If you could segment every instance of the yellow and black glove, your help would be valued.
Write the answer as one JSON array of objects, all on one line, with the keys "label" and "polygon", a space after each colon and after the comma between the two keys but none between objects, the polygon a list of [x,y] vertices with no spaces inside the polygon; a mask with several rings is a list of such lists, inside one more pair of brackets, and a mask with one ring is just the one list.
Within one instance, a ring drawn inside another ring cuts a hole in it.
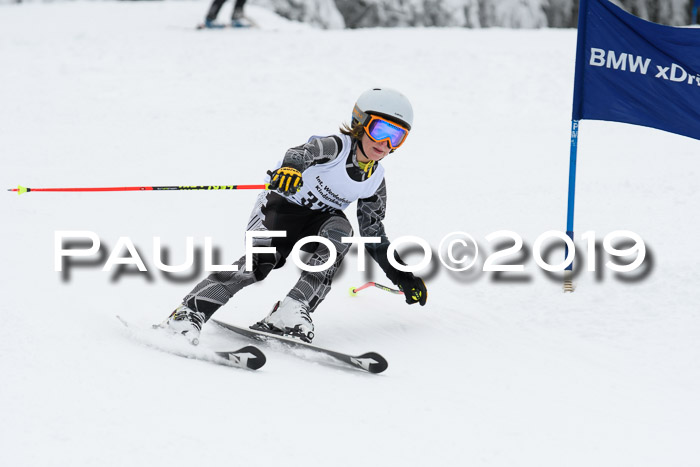
[{"label": "yellow and black glove", "polygon": [[274,171],[268,171],[267,173],[271,179],[269,185],[269,190],[275,190],[285,195],[292,195],[299,191],[303,184],[301,172],[295,168],[289,167],[282,167]]},{"label": "yellow and black glove", "polygon": [[427,289],[422,279],[413,275],[414,274],[404,272],[397,278],[396,283],[404,293],[405,299],[408,304],[420,303],[421,307],[425,305],[427,301],[428,295]]}]

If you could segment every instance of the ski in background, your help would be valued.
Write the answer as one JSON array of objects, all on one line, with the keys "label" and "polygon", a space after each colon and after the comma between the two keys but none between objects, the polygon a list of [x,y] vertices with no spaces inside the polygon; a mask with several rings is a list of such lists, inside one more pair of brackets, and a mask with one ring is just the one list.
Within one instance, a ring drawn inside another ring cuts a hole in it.
[{"label": "ski in background", "polygon": [[221,23],[213,22],[208,24],[206,23],[200,23],[196,26],[196,30],[213,29],[246,29],[253,28],[260,29],[259,25],[251,18],[247,16],[243,16],[242,20],[237,20],[227,23]]}]

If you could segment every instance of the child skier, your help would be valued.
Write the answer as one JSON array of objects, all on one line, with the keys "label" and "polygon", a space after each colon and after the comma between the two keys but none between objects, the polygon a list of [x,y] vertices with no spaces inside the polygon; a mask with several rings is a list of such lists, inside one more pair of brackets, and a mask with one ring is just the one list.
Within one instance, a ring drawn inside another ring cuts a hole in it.
[{"label": "child skier", "polygon": [[[351,126],[344,124],[339,134],[325,137],[313,137],[304,145],[289,149],[281,162],[269,175],[269,190],[259,194],[248,225],[248,231],[286,231],[286,237],[254,237],[253,246],[275,247],[275,253],[256,253],[252,255],[252,271],[246,271],[245,255],[234,264],[239,268],[236,272],[215,272],[199,283],[168,318],[164,325],[174,332],[184,334],[191,341],[198,337],[202,326],[213,314],[242,288],[263,279],[274,269],[281,267],[297,241],[308,236],[321,236],[333,243],[337,253],[335,262],[326,270],[318,272],[304,271],[296,284],[282,301],[276,303],[267,317],[252,327],[264,331],[296,337],[310,343],[314,335],[314,326],[310,316],[329,292],[333,277],[350,247],[349,243],[342,243],[340,238],[353,236],[353,230],[343,211],[351,203],[357,200],[357,216],[361,237],[380,237],[380,243],[367,243],[366,249],[392,282],[403,291],[407,303],[425,305],[427,298],[427,290],[423,280],[409,272],[398,271],[387,260],[388,239],[382,221],[385,216],[387,194],[383,166],[378,162],[403,144],[411,128],[413,120],[412,106],[404,95],[389,88],[373,88],[360,95],[354,107]],[[326,263],[331,253],[323,243],[318,243],[308,263],[311,267]],[[403,264],[396,254],[395,259]]]}]

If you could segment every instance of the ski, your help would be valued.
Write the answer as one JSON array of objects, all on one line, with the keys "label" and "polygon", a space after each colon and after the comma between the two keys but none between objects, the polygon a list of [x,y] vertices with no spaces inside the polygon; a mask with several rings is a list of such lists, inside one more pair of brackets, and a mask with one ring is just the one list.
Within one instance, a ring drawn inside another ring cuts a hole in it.
[{"label": "ski", "polygon": [[254,340],[261,341],[275,341],[280,342],[290,347],[306,349],[327,355],[353,367],[370,373],[377,374],[386,370],[388,366],[388,362],[382,356],[375,352],[368,352],[358,356],[355,356],[306,343],[287,336],[277,335],[253,329],[244,328],[229,324],[213,319],[210,321],[225,329]]},{"label": "ski", "polygon": [[249,345],[234,351],[214,351],[215,355],[221,357],[232,364],[232,366],[254,370],[261,368],[266,362],[266,358],[263,352],[255,346]]},{"label": "ski", "polygon": [[[156,326],[150,329],[135,328],[117,314],[117,319],[129,330],[132,337],[146,346],[182,357],[204,361],[225,366],[255,370],[261,368],[266,362],[266,358],[263,352],[252,344],[236,350],[226,351],[216,351],[200,347],[190,342],[185,340],[184,336],[164,334],[163,328]],[[154,340],[156,336],[160,337]]]},{"label": "ski", "polygon": [[208,27],[206,23],[201,23],[196,26],[196,30],[213,29],[238,29],[259,28],[258,24],[253,20],[247,16],[242,18],[243,21],[239,20],[235,25],[231,23],[212,23]]}]

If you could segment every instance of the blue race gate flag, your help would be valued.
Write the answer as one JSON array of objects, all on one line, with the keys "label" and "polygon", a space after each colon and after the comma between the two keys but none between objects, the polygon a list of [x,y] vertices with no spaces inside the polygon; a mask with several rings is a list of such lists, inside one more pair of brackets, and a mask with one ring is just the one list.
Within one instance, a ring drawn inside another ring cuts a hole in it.
[{"label": "blue race gate flag", "polygon": [[[586,119],[613,121],[645,126],[700,139],[700,29],[669,27],[645,21],[628,13],[606,0],[580,0],[571,135],[567,221],[567,235],[574,241],[574,212],[579,120]],[[564,291],[573,292],[573,259],[565,271]]]},{"label": "blue race gate flag", "polygon": [[700,139],[700,29],[670,27],[648,22],[628,13],[606,0],[580,0],[573,110],[572,120],[588,119],[613,121],[645,126]]}]

